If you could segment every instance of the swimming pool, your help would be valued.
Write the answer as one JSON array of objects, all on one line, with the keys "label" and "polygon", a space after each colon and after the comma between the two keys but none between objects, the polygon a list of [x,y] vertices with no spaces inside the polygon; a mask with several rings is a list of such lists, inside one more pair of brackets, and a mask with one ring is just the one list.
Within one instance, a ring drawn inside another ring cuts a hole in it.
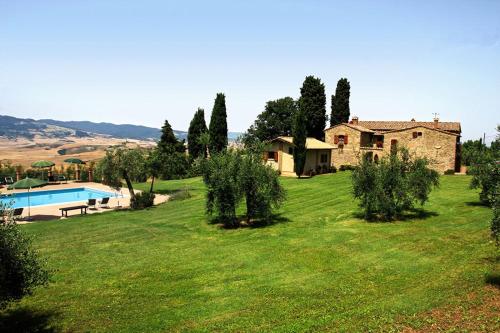
[{"label": "swimming pool", "polygon": [[[103,191],[84,187],[79,188],[64,189],[41,191],[31,191],[29,194],[29,201],[31,207],[46,205],[58,204],[76,202],[85,202],[89,199],[100,199],[106,197],[114,198],[117,197],[123,197],[123,195],[115,193]],[[2,195],[0,198],[0,202],[9,205],[12,203],[11,207],[13,208],[28,207],[28,192],[20,192],[7,195],[9,196]]]}]

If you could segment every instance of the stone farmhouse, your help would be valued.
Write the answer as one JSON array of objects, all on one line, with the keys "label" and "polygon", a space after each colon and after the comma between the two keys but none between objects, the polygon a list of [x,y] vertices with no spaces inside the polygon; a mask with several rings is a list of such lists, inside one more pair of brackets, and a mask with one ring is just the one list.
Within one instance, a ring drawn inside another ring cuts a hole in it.
[{"label": "stone farmhouse", "polygon": [[[461,126],[459,122],[441,122],[436,117],[433,122],[407,121],[360,121],[356,116],[348,123],[344,123],[325,129],[325,142],[320,141],[313,138],[308,138],[306,146],[308,150],[304,174],[319,173],[328,169],[327,166],[356,165],[362,156],[369,158],[376,162],[399,147],[405,147],[416,156],[428,158],[432,168],[442,173],[448,170],[460,171],[460,146]],[[285,174],[293,174],[293,142],[291,137],[280,137],[271,141],[271,146],[266,155],[266,161],[276,169]]]}]

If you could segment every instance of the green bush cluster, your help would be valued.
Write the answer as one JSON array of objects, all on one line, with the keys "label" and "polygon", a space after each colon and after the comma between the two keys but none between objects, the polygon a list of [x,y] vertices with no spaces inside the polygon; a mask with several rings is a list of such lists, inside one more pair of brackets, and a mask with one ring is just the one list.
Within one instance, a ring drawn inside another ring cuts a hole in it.
[{"label": "green bush cluster", "polygon": [[[45,262],[41,260],[37,252],[33,249],[31,239],[25,235],[16,223],[7,215],[5,220],[0,223],[0,308],[5,307],[9,302],[20,299],[24,296],[30,295],[37,286],[45,285],[48,282],[49,274],[45,267]],[[5,211],[9,209],[0,203],[0,210]]]},{"label": "green bush cluster", "polygon": [[391,220],[401,216],[404,212],[414,208],[415,203],[422,205],[427,201],[432,188],[439,185],[439,174],[428,167],[428,161],[424,158],[413,158],[406,149],[402,149],[395,153],[381,159],[378,164],[373,162],[369,159],[361,158],[360,163],[354,170],[352,174],[353,192],[355,198],[360,200],[360,206],[364,211],[364,219],[372,219]]},{"label": "green bush cluster", "polygon": [[340,171],[350,171],[355,170],[355,166],[349,165],[340,165],[339,170]]},{"label": "green bush cluster", "polygon": [[444,174],[445,175],[453,175],[455,174],[455,170],[451,169],[449,169],[445,171]]},{"label": "green bush cluster", "polygon": [[145,192],[141,192],[136,194],[132,199],[131,197],[130,205],[131,209],[138,210],[147,208],[153,206],[155,197],[155,193]]}]

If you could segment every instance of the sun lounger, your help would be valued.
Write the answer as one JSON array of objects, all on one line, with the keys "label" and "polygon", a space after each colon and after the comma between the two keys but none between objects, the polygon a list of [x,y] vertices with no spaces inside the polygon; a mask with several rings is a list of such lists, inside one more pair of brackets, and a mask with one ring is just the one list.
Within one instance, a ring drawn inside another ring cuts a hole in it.
[{"label": "sun lounger", "polygon": [[58,178],[58,181],[67,183],[67,180],[65,176],[63,175],[58,175],[57,180]]},{"label": "sun lounger", "polygon": [[16,220],[21,219],[22,217],[22,215],[24,208],[15,208],[12,214],[13,219]]},{"label": "sun lounger", "polygon": [[14,182],[13,177],[5,177],[5,183],[6,185],[10,185],[14,184]]},{"label": "sun lounger", "polygon": [[109,208],[109,200],[110,198],[108,197],[106,197],[102,199],[99,203],[99,207],[104,208]]},{"label": "sun lounger", "polygon": [[96,209],[96,199],[88,199],[88,201],[87,205],[92,208],[95,209]]},{"label": "sun lounger", "polygon": [[13,220],[17,220],[21,219],[24,208],[16,208],[12,210],[9,209],[5,210],[0,210],[0,220],[3,222],[5,222],[6,218],[9,214],[9,212],[13,212],[11,214],[11,216]]}]

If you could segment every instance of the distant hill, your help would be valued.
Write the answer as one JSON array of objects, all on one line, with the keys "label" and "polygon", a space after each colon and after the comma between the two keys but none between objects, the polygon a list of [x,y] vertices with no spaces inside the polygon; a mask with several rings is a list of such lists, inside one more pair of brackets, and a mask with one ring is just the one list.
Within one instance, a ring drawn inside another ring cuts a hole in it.
[{"label": "distant hill", "polygon": [[[146,140],[155,140],[159,139],[161,134],[160,129],[138,125],[134,125],[128,124],[118,125],[110,123],[100,122],[102,123],[96,123],[88,121],[61,121],[50,119],[40,119],[38,122],[82,131],[99,134],[106,135],[117,138],[124,138]],[[180,131],[173,131],[179,137],[185,136],[184,132]]]},{"label": "distant hill", "polygon": [[[0,115],[0,136],[11,138],[23,137],[32,139],[35,135],[47,137],[55,137],[60,138],[70,136],[75,136],[79,137],[90,136],[93,134],[104,135],[116,138],[123,138],[143,140],[159,140],[161,133],[160,129],[139,125],[125,124],[119,125],[105,122],[97,123],[86,121],[61,121],[50,119],[42,119],[38,120],[30,119],[25,119]],[[174,134],[180,139],[187,139],[187,131],[174,130]],[[231,132],[227,135],[230,141],[234,141],[241,133],[235,132]]]}]

